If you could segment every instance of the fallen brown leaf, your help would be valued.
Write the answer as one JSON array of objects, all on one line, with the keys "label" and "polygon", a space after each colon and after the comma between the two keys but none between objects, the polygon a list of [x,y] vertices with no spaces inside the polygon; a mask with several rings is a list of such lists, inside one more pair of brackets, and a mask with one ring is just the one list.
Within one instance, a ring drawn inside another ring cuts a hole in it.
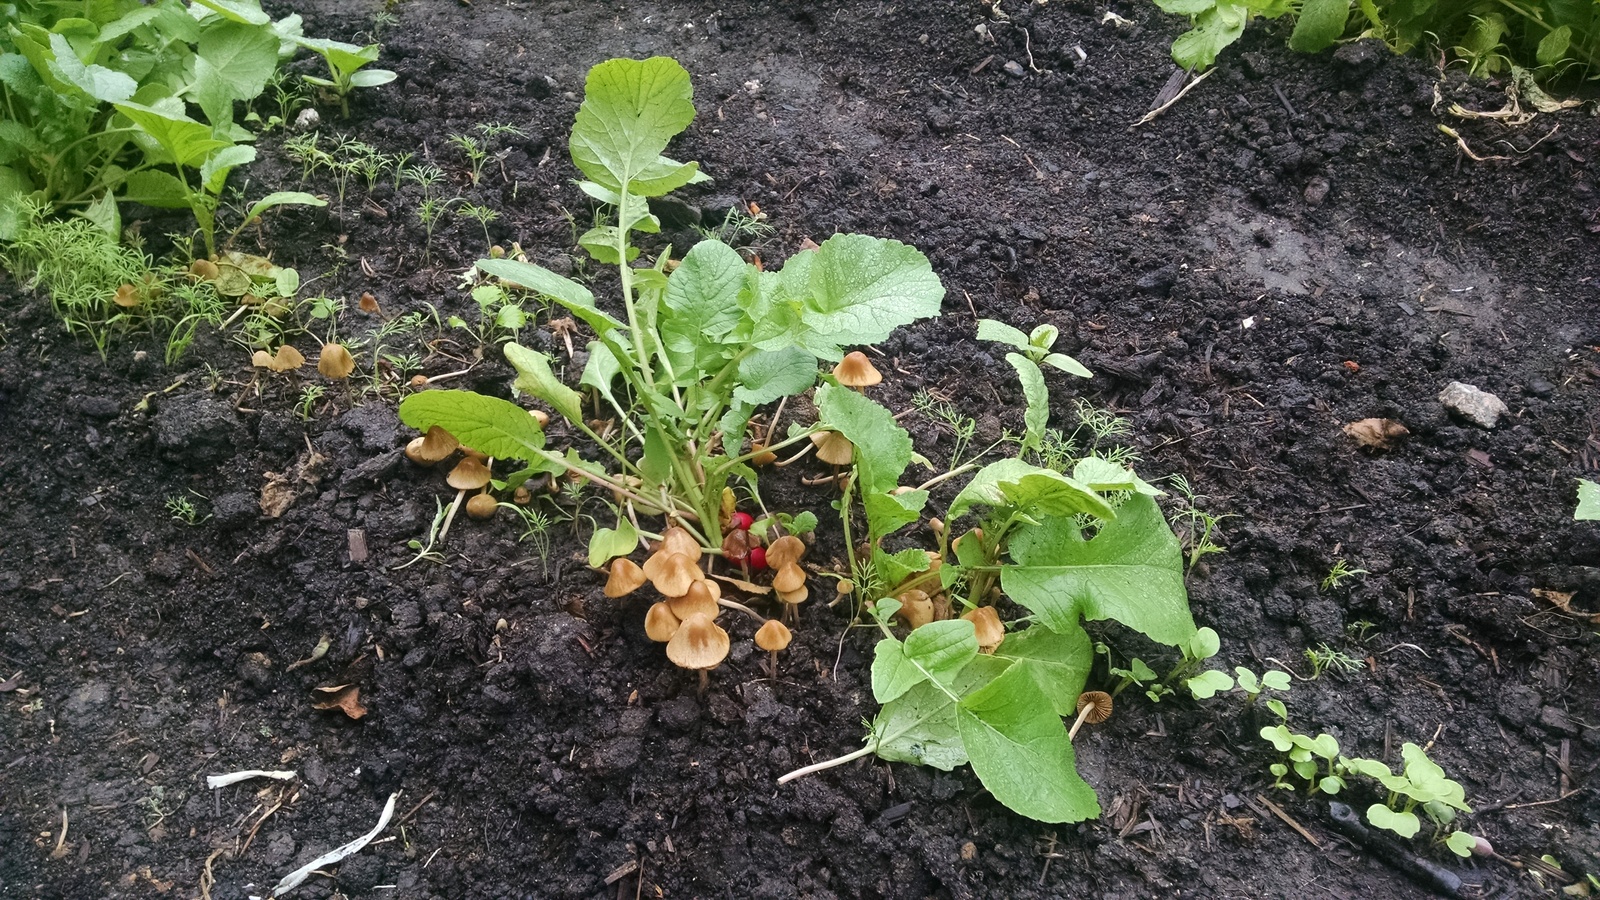
[{"label": "fallen brown leaf", "polygon": [[1409,435],[1409,431],[1400,422],[1385,418],[1368,418],[1347,424],[1343,428],[1344,433],[1355,439],[1361,446],[1379,450],[1389,449],[1394,442]]},{"label": "fallen brown leaf", "polygon": [[320,710],[329,710],[338,709],[351,719],[360,719],[368,712],[359,700],[359,687],[353,684],[346,684],[335,686],[313,688],[313,708]]},{"label": "fallen brown leaf", "polygon": [[1590,613],[1579,610],[1574,610],[1569,606],[1575,593],[1536,588],[1531,591],[1533,595],[1550,603],[1559,611],[1568,615],[1587,620],[1593,624],[1600,624],[1600,613]]}]

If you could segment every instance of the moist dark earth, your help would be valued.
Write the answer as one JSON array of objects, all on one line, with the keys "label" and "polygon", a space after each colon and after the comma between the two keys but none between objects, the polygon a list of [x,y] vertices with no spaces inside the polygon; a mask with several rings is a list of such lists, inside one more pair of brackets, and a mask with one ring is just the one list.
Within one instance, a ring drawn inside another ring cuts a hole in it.
[{"label": "moist dark earth", "polygon": [[[925,388],[978,418],[980,441],[1020,422],[1021,394],[996,348],[975,341],[975,317],[1056,325],[1094,380],[1053,384],[1053,426],[1073,430],[1079,398],[1126,417],[1145,478],[1183,475],[1219,524],[1218,544],[1188,579],[1196,619],[1223,635],[1219,663],[1312,674],[1303,651],[1326,644],[1360,665],[1293,684],[1291,723],[1397,765],[1401,743],[1425,744],[1477,810],[1462,821],[1500,854],[1461,862],[1422,835],[1405,850],[1460,874],[1467,897],[1551,896],[1562,882],[1524,867],[1548,853],[1573,876],[1600,871],[1600,636],[1600,528],[1572,520],[1575,482],[1600,461],[1600,200],[1594,188],[1600,129],[1583,109],[1511,124],[1449,115],[1448,106],[1500,110],[1505,87],[1363,42],[1310,58],[1288,52],[1283,30],[1257,24],[1191,93],[1150,124],[1135,127],[1173,71],[1166,49],[1183,25],[1143,3],[984,6],[973,3],[650,4],[405,0],[380,36],[396,83],[355,95],[348,120],[324,102],[322,129],[440,165],[450,191],[499,211],[488,237],[562,271],[591,278],[573,239],[592,218],[564,148],[587,68],[612,56],[673,55],[693,73],[699,117],[671,152],[700,162],[715,183],[683,191],[664,238],[681,249],[732,203],[755,203],[776,231],[753,247],[768,265],[839,230],[893,237],[921,247],[948,288],[942,317],[902,329],[879,348],[888,380],[877,397],[900,412]],[[401,795],[381,841],[308,881],[292,897],[437,898],[1424,897],[1431,888],[1331,827],[1325,801],[1271,788],[1270,753],[1237,695],[1206,702],[1123,693],[1113,720],[1079,735],[1077,760],[1107,812],[1080,826],[1041,825],[1006,811],[964,769],[951,773],[863,759],[778,788],[777,775],[860,747],[873,639],[839,608],[808,602],[774,679],[736,621],[734,651],[704,692],[643,635],[641,602],[606,600],[582,556],[589,525],[555,524],[544,558],[509,519],[455,522],[437,562],[401,568],[447,492],[441,474],[405,463],[394,400],[330,388],[302,422],[299,390],[317,376],[259,374],[232,335],[209,332],[171,369],[149,339],[118,343],[107,360],[65,336],[46,300],[5,279],[0,373],[0,633],[0,897],[264,897],[283,874],[373,827],[387,798]],[[473,316],[458,276],[487,249],[478,223],[446,219],[425,254],[417,185],[352,186],[344,203],[275,215],[241,247],[299,268],[311,291],[351,300],[340,330],[358,339],[375,325],[353,302],[370,291],[388,316],[425,308]],[[447,137],[487,121],[517,125],[475,187]],[[310,34],[364,41],[377,4],[298,5]],[[1445,410],[1437,396],[1453,380],[1497,394],[1510,409],[1491,430]],[[414,338],[428,375],[467,368],[479,343],[452,328]],[[303,187],[278,131],[263,137],[248,193]],[[799,465],[765,485],[770,502],[832,522],[829,488],[804,487]],[[1372,416],[1400,421],[1410,435],[1385,452],[1361,449],[1340,427]],[[509,397],[510,372],[493,345],[456,385]],[[357,685],[365,718],[312,708],[315,686]],[[294,769],[296,779],[206,790],[204,775],[244,769]],[[948,463],[950,431],[916,412],[903,419],[930,458]],[[282,475],[295,502],[277,519],[262,515],[262,487]],[[190,496],[204,520],[190,527],[164,509],[170,496]],[[826,569],[843,553],[827,526],[809,560]],[[541,317],[519,339],[565,356]],[[1152,651],[1110,628],[1096,633],[1125,656]],[[1338,560],[1366,573],[1322,587]],[[1485,162],[1472,160],[1438,125],[1453,126]],[[334,196],[325,171],[304,188]],[[184,227],[152,218],[149,236]]]}]

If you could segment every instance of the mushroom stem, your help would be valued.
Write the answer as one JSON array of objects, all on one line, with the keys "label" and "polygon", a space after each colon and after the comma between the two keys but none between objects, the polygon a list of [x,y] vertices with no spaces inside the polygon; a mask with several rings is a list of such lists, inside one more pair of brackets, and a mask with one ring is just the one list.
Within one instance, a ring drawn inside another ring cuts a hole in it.
[{"label": "mushroom stem", "polygon": [[772,678],[776,679],[777,675],[778,655],[780,651],[773,650],[768,652],[770,656],[769,669],[769,673]]},{"label": "mushroom stem", "polygon": [[757,613],[747,606],[733,600],[719,597],[717,601],[718,605],[728,608],[737,610],[748,615],[758,622],[765,622],[766,618]]},{"label": "mushroom stem", "polygon": [[450,507],[441,528],[436,543],[442,545],[449,531],[455,515],[463,504],[468,490],[458,490],[457,495]]},{"label": "mushroom stem", "polygon": [[709,685],[709,669],[698,669],[699,679],[699,694],[704,695]]},{"label": "mushroom stem", "polygon": [[777,784],[781,785],[805,776],[834,767],[842,765],[863,757],[871,755],[874,751],[874,745],[868,745],[850,753],[828,760],[797,769],[782,776],[777,780]]},{"label": "mushroom stem", "polygon": [[802,484],[809,486],[816,486],[833,483],[837,483],[841,478],[846,476],[848,473],[836,471],[833,475],[825,476],[821,476],[814,478],[802,478]]},{"label": "mushroom stem", "polygon": [[1087,718],[1093,711],[1093,706],[1086,706],[1080,710],[1072,726],[1069,731],[1069,742],[1075,741],[1076,735]]},{"label": "mushroom stem", "polygon": [[426,383],[429,384],[462,376],[471,372],[473,367],[461,370],[428,377]]}]

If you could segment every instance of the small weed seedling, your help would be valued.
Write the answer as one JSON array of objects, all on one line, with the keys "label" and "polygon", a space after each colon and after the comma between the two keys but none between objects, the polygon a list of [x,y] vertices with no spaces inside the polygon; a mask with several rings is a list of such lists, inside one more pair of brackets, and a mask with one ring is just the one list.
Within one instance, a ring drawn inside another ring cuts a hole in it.
[{"label": "small weed seedling", "polygon": [[1578,479],[1577,504],[1574,516],[1574,520],[1587,520],[1591,521],[1600,520],[1600,483],[1584,479]]},{"label": "small weed seedling", "polygon": [[493,245],[493,241],[489,233],[488,224],[499,219],[499,213],[488,207],[464,201],[456,210],[456,215],[464,219],[470,219],[478,222],[484,234],[486,250]]},{"label": "small weed seedling", "polygon": [[1351,673],[1358,671],[1362,668],[1361,660],[1331,647],[1326,643],[1320,643],[1317,648],[1308,648],[1304,654],[1312,669],[1312,673],[1308,680],[1316,680],[1326,672]]},{"label": "small weed seedling", "polygon": [[1006,353],[1006,359],[1018,374],[1026,403],[1024,415],[1025,431],[1021,446],[1022,453],[1037,452],[1041,447],[1048,422],[1049,395],[1041,364],[1081,378],[1092,378],[1092,373],[1072,357],[1051,350],[1059,337],[1059,329],[1049,324],[1038,325],[1028,335],[1013,327],[994,320],[982,319],[978,323],[977,336],[979,340],[996,341],[1013,347],[1015,351]]},{"label": "small weed seedling", "polygon": [[1185,549],[1187,568],[1192,571],[1198,562],[1207,555],[1225,553],[1226,549],[1215,542],[1214,537],[1219,523],[1229,515],[1214,515],[1199,508],[1199,502],[1207,498],[1196,494],[1185,477],[1181,475],[1173,475],[1167,479],[1183,503],[1173,517],[1175,528]]},{"label": "small weed seedling", "polygon": [[1321,590],[1325,592],[1331,590],[1339,588],[1347,581],[1361,575],[1369,574],[1367,570],[1358,568],[1351,568],[1345,558],[1339,558],[1335,562],[1329,572],[1321,582]]},{"label": "small weed seedling", "polygon": [[181,494],[174,494],[167,497],[165,501],[165,507],[171,518],[191,527],[197,526],[212,517],[208,514],[202,515],[197,506],[191,499]]}]

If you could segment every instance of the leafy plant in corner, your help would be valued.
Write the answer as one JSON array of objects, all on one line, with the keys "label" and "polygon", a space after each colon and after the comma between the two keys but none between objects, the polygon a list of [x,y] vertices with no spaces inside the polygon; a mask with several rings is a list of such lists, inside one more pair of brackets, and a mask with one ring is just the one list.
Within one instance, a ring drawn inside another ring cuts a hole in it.
[{"label": "leafy plant in corner", "polygon": [[1289,45],[1300,52],[1317,52],[1333,44],[1342,34],[1350,14],[1351,0],[1304,0],[1303,4],[1288,0],[1155,0],[1156,5],[1165,12],[1189,17],[1192,28],[1177,38],[1172,45],[1172,58],[1182,68],[1194,70],[1210,68],[1221,51],[1238,40],[1247,24],[1256,17],[1274,19],[1297,13],[1297,21]]},{"label": "leafy plant in corner", "polygon": [[294,40],[298,45],[311,50],[323,58],[329,69],[330,77],[326,79],[308,75],[301,76],[307,82],[328,90],[339,100],[342,116],[349,117],[349,94],[357,88],[377,87],[395,80],[398,73],[384,69],[368,69],[369,65],[377,60],[380,50],[378,43],[360,46],[332,40],[300,37]]},{"label": "leafy plant in corner", "polygon": [[1584,479],[1578,479],[1577,504],[1574,516],[1574,520],[1600,520],[1600,483]]}]

